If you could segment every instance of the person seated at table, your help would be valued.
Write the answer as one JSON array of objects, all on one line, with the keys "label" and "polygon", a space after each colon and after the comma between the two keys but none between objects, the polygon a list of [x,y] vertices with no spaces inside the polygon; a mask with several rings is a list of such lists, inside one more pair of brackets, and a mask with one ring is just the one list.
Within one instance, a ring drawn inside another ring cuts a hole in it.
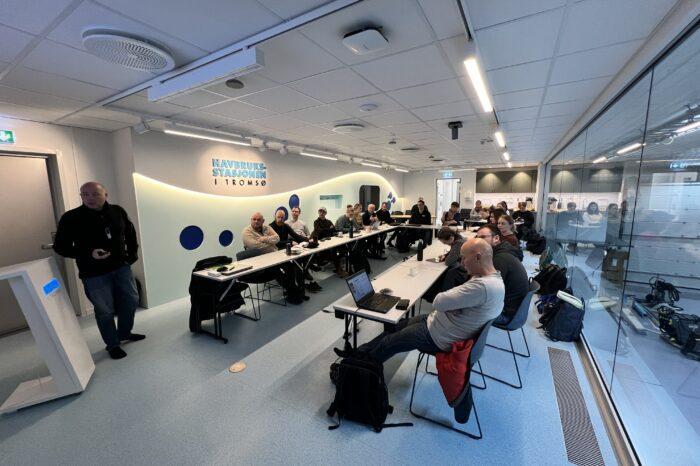
[{"label": "person seated at table", "polygon": [[[577,206],[575,202],[567,202],[567,210],[558,213],[556,219],[556,233],[557,239],[566,242],[575,238],[575,232],[576,224],[582,222],[581,214],[577,210]],[[569,242],[567,246],[567,251],[574,253],[576,252],[576,242]]]},{"label": "person seated at table", "polygon": [[500,201],[496,206],[497,209],[499,209],[503,210],[504,214],[508,215],[510,214],[506,201]]},{"label": "person seated at table", "polygon": [[286,223],[299,235],[309,238],[310,236],[310,232],[307,225],[304,221],[299,218],[301,211],[300,207],[296,206],[291,209],[291,217],[287,219],[285,223]]},{"label": "person seated at table", "polygon": [[522,226],[527,229],[532,229],[535,221],[534,214],[526,209],[528,203],[520,201],[522,202],[518,202],[518,210],[512,213],[512,216],[514,220],[523,222]]},{"label": "person seated at table", "polygon": [[393,223],[393,219],[392,219],[390,211],[389,211],[387,202],[382,202],[380,208],[377,212],[377,219],[384,224],[389,224]]},{"label": "person seated at table", "polygon": [[603,216],[599,209],[598,203],[594,202],[590,202],[587,207],[586,211],[583,213],[582,218],[584,225],[588,226],[595,225],[599,225],[603,219]]},{"label": "person seated at table", "polygon": [[362,204],[358,203],[355,203],[353,207],[353,217],[356,225],[360,226],[360,228],[361,228],[363,224],[362,219],[363,211]]},{"label": "person seated at table", "polygon": [[362,229],[362,225],[355,222],[354,209],[352,205],[347,205],[345,214],[341,215],[335,222],[335,229],[340,232],[348,233],[351,226],[355,232]]},{"label": "person seated at table", "polygon": [[[415,225],[432,225],[432,217],[424,201],[420,198],[417,203],[414,211],[412,208],[411,217],[408,223]],[[420,239],[423,240],[423,244],[431,244],[432,240],[433,231],[429,229],[423,230],[414,229],[407,232],[408,240],[409,244],[414,242]]]},{"label": "person seated at table", "polygon": [[488,223],[494,225],[498,225],[498,220],[502,215],[506,215],[503,209],[498,208],[494,208],[490,213]]},{"label": "person seated at table", "polygon": [[480,211],[480,215],[481,219],[486,221],[487,223],[489,220],[491,215],[491,211],[489,209],[485,209],[485,208]]},{"label": "person seated at table", "polygon": [[459,211],[460,206],[458,202],[452,202],[449,210],[444,212],[442,216],[441,221],[443,226],[448,226],[459,225],[462,221],[460,212]]},{"label": "person seated at table", "polygon": [[472,212],[481,213],[481,212],[483,209],[481,200],[476,200],[475,203],[474,207],[472,210]]},{"label": "person seated at table", "polygon": [[366,227],[372,225],[379,220],[376,210],[376,206],[373,204],[369,204],[366,212],[362,213],[362,225]]},{"label": "person seated at table", "polygon": [[[433,311],[428,314],[422,314],[399,322],[392,331],[386,331],[367,343],[358,347],[357,351],[365,353],[377,361],[384,362],[396,354],[416,349],[431,354],[451,351],[452,343],[463,341],[476,337],[488,321],[498,316],[502,312],[505,293],[503,281],[500,274],[493,266],[491,246],[482,239],[472,238],[461,246],[461,263],[471,276],[469,281],[459,286],[438,294],[433,301]],[[334,351],[341,357],[351,356],[354,351],[343,351],[335,347]]]},{"label": "person seated at table", "polygon": [[509,243],[516,248],[520,249],[519,240],[515,234],[515,230],[514,221],[512,217],[508,215],[501,215],[498,219],[497,226],[501,233],[502,237],[504,241]]},{"label": "person seated at table", "polygon": [[499,229],[487,224],[477,231],[477,237],[489,243],[493,249],[493,265],[500,272],[505,288],[505,294],[502,314],[497,318],[496,323],[505,325],[511,321],[530,288],[527,272],[522,263],[523,254],[521,250],[504,241]]},{"label": "person seated at table", "polygon": [[[385,233],[382,234],[374,235],[366,239],[366,246],[368,249],[368,257],[379,259],[384,259],[383,254],[385,248],[383,242],[386,237]],[[366,228],[371,228],[376,222],[380,222],[377,213],[375,204],[369,204],[366,212],[362,213],[362,225]]]},{"label": "person seated at table", "polygon": [[[292,241],[298,244],[303,242],[307,242],[310,238],[296,233],[289,224],[285,223],[285,212],[279,208],[275,214],[275,221],[269,224],[269,225],[278,235],[280,239],[277,245],[277,249],[280,250],[285,249],[288,241]],[[307,270],[304,276],[305,282],[305,288],[312,292],[317,292],[322,289]]]},{"label": "person seated at table", "polygon": [[433,302],[435,296],[440,292],[445,291],[462,284],[468,280],[468,275],[465,269],[460,265],[461,253],[461,248],[465,240],[457,230],[447,227],[442,227],[437,234],[437,239],[444,245],[450,247],[449,251],[445,254],[438,256],[438,260],[446,265],[447,270],[441,279],[435,282],[428,291],[424,294],[423,299],[429,302]]},{"label": "person seated at table", "polygon": [[255,212],[251,217],[250,224],[243,229],[242,234],[242,238],[245,249],[258,249],[266,253],[277,251],[277,243],[281,240],[276,232],[269,226],[264,224],[264,216],[259,212]]},{"label": "person seated at table", "polygon": [[[326,219],[327,211],[326,207],[320,207],[318,210],[318,217],[314,222],[314,229],[311,234],[310,239],[314,241],[318,241],[322,239],[331,237],[336,235],[336,230],[333,224],[330,220]],[[349,274],[343,270],[341,259],[339,255],[339,247],[332,250],[322,251],[316,254],[317,259],[319,263],[324,263],[328,261],[332,261],[334,265],[334,273],[341,277],[345,277]]]}]

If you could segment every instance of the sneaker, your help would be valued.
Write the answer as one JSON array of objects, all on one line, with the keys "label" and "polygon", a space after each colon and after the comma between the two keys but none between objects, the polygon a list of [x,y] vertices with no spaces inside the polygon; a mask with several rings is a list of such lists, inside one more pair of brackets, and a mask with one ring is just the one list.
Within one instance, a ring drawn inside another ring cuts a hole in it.
[{"label": "sneaker", "polygon": [[111,358],[115,360],[121,359],[127,356],[127,354],[122,348],[118,346],[107,350]]},{"label": "sneaker", "polygon": [[320,289],[320,287],[316,288],[312,285],[314,285],[314,282],[309,282],[311,283],[307,283],[304,285],[305,289],[312,293],[315,293],[319,291]]}]

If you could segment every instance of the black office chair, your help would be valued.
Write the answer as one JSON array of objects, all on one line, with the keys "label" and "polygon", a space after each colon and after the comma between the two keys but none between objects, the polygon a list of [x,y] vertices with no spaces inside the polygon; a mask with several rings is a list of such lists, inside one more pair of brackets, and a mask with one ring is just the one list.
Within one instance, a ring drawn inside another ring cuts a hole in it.
[{"label": "black office chair", "polygon": [[[482,376],[517,389],[522,389],[522,382],[516,355],[528,358],[531,356],[525,334],[523,328],[527,320],[532,299],[535,293],[539,290],[540,286],[538,282],[532,280],[530,284],[530,292],[526,295],[516,313],[508,324],[494,324],[493,327],[506,331],[507,333],[510,348],[504,348],[493,345],[487,343],[487,346],[510,353],[513,357],[518,381],[517,385],[487,374],[481,373]],[[526,354],[516,352],[512,343],[511,332],[519,330],[520,328],[526,348]]]},{"label": "black office chair", "polygon": [[470,219],[471,209],[464,209],[464,208],[460,210],[460,215],[463,220],[466,219]]},{"label": "black office chair", "polygon": [[405,210],[404,213],[406,215],[410,215],[412,214],[411,210]]},{"label": "black office chair", "polygon": [[[472,394],[471,389],[474,388],[482,390],[486,388],[486,381],[482,376],[483,386],[471,384],[469,380],[466,380],[465,386],[453,406],[464,401],[465,397],[469,397],[468,401],[470,404],[469,410],[465,424],[473,411],[478,429],[478,434],[474,434],[465,430],[459,429],[451,425],[414,412],[413,409],[413,402],[418,371],[423,359],[426,358],[426,373],[437,376],[437,373],[428,371],[428,362],[430,354],[421,352],[419,355],[414,376],[411,396],[409,410],[412,415],[418,418],[426,420],[434,424],[444,427],[473,439],[481,439],[483,436]],[[481,374],[484,371],[477,372],[473,369],[476,364],[481,369],[479,360],[483,352],[489,331],[494,319],[489,321],[484,325],[477,338],[471,350],[468,363],[472,373],[477,373]]]},{"label": "black office chair", "polygon": [[[258,302],[258,308],[261,317],[260,304],[261,301],[283,306],[287,306],[286,293],[283,287],[274,283],[275,277],[273,277],[272,268],[262,270],[245,275],[239,278],[239,281],[249,284],[255,284],[256,287],[255,298]],[[258,249],[247,249],[236,253],[236,259],[239,261],[258,256],[265,253]],[[272,299],[272,288],[278,288],[282,290],[283,301],[276,301]],[[265,298],[265,292],[268,292],[268,298]],[[250,296],[253,300],[253,294],[251,290]],[[281,270],[284,275],[283,269],[274,269]]]}]

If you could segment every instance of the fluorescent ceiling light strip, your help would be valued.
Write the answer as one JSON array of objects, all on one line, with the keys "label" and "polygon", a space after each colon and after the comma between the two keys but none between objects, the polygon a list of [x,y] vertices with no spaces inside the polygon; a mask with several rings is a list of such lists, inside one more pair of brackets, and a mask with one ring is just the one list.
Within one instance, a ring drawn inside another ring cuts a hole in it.
[{"label": "fluorescent ceiling light strip", "polygon": [[336,161],[338,160],[336,157],[318,154],[303,151],[299,154],[309,157],[318,158],[323,159]]},{"label": "fluorescent ceiling light strip", "polygon": [[642,145],[641,143],[637,142],[624,147],[616,152],[616,154],[621,155],[635,150],[643,146]]},{"label": "fluorescent ceiling light strip", "polygon": [[367,162],[361,162],[361,165],[371,167],[378,168],[382,168],[381,165]]},{"label": "fluorescent ceiling light strip", "polygon": [[239,141],[228,139],[219,138],[200,134],[180,131],[169,129],[165,129],[163,133],[174,135],[188,137],[198,139],[202,139],[225,143],[238,145],[245,146],[251,146],[251,143],[244,141]]},{"label": "fluorescent ceiling light strip", "polygon": [[503,152],[503,154],[502,155],[505,160],[508,161],[510,160],[510,156],[508,152]]},{"label": "fluorescent ceiling light strip", "polygon": [[408,170],[399,168],[395,168],[395,172],[396,171],[404,173],[408,173],[410,171]]},{"label": "fluorescent ceiling light strip", "polygon": [[473,86],[481,103],[484,112],[492,112],[493,107],[478,65],[477,59],[473,57],[465,60],[464,63],[466,70],[471,80]]},{"label": "fluorescent ceiling light strip", "polygon": [[683,133],[690,130],[695,129],[700,127],[700,121],[699,121],[684,126],[673,131],[677,134],[682,133]]},{"label": "fluorescent ceiling light strip", "polygon": [[507,162],[507,166],[508,168],[512,168],[512,164],[511,162]]},{"label": "fluorescent ceiling light strip", "polygon": [[505,147],[505,141],[503,135],[504,134],[500,131],[496,131],[494,135],[497,142],[500,147]]},{"label": "fluorescent ceiling light strip", "polygon": [[592,163],[596,164],[597,163],[603,162],[603,161],[607,160],[606,156],[602,156],[593,160]]}]

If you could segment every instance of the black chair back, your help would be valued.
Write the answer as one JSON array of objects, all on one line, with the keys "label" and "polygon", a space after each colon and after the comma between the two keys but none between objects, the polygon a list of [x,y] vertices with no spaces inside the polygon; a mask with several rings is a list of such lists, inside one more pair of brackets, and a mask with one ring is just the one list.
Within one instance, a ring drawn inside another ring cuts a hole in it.
[{"label": "black chair back", "polygon": [[411,210],[405,210],[404,213],[406,215],[410,215],[412,214]]},{"label": "black chair back", "polygon": [[483,353],[487,340],[488,333],[495,319],[492,319],[485,324],[479,334],[474,344],[470,353],[470,367],[471,367],[478,362]]},{"label": "black chair back", "polygon": [[263,254],[263,251],[259,249],[245,249],[247,250],[243,250],[236,253],[236,257],[237,261],[241,261],[250,258]]}]

